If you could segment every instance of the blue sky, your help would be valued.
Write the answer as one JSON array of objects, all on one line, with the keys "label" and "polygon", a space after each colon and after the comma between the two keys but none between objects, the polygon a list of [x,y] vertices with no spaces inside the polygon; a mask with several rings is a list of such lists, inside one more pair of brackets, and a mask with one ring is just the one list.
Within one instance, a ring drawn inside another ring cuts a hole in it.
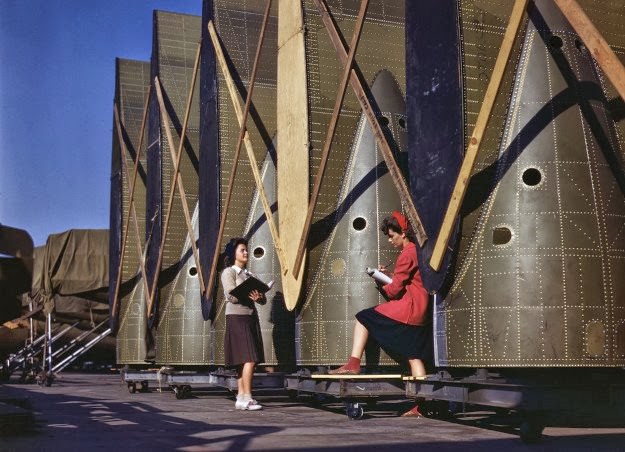
[{"label": "blue sky", "polygon": [[48,234],[75,228],[108,228],[113,99],[114,95],[115,57],[121,57],[148,61],[151,53],[152,11],[156,9],[201,15],[201,0],[0,0],[0,224],[28,230],[37,246],[45,243]]}]

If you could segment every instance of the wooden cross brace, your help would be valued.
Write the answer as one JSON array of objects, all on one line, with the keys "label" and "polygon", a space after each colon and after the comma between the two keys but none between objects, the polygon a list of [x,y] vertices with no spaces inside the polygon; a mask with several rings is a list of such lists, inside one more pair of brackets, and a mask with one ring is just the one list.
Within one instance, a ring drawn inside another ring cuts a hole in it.
[{"label": "wooden cross brace", "polygon": [[[235,110],[240,129],[236,146],[223,209],[210,271],[209,281],[213,281],[216,277],[217,265],[233,188],[242,144],[244,142],[255,182],[272,237],[283,275],[288,271],[286,260],[279,236],[266,195],[249,135],[246,125],[251,103],[261,51],[264,40],[272,0],[268,0],[264,15],[251,74],[245,105],[242,111],[236,88],[231,74],[216,30],[212,21],[208,22],[208,30],[218,63],[223,74],[229,94]],[[204,298],[211,298],[214,285],[209,283]]]},{"label": "wooden cross brace", "polygon": [[370,90],[358,75],[359,69],[355,59],[350,65],[348,61],[349,57],[336,26],[332,19],[326,0],[313,0],[318,8],[331,41],[344,68],[351,65],[349,81],[373,132],[394,184],[405,207],[407,215],[413,227],[418,242],[421,247],[427,239],[427,235],[413,202],[409,191],[400,169],[395,160],[392,151],[373,108],[368,94]]},{"label": "wooden cross brace", "polygon": [[[322,151],[320,164],[316,175],[312,193],[308,207],[307,215],[299,243],[297,252],[292,271],[295,277],[298,277],[302,264],[305,252],[306,244],[310,230],[313,216],[330,152],[345,94],[350,77],[356,51],[359,43],[367,9],[369,4],[369,0],[362,0],[351,41],[348,55],[338,89],[330,122],[327,131]],[[323,6],[327,6],[324,2]]]},{"label": "wooden cross brace", "polygon": [[[450,200],[449,204],[430,259],[430,265],[436,272],[440,269],[448,244],[454,224],[459,213],[484,133],[488,124],[494,104],[511,52],[515,37],[521,24],[529,0],[516,0],[492,75],[457,179]],[[605,73],[621,97],[625,100],[625,68],[575,0],[554,0],[555,5],[559,8],[590,51],[597,63]]]},{"label": "wooden cross brace", "polygon": [[516,35],[521,25],[527,5],[528,0],[516,0],[512,12],[485,96],[458,175],[442,224],[435,243],[429,264],[436,272],[440,269],[454,225],[467,189],[468,184],[485,131],[491,116],[492,111],[505,71],[506,66],[511,54]]},{"label": "wooden cross brace", "polygon": [[170,128],[170,118],[165,106],[160,80],[156,76],[154,82],[159,106],[172,161],[175,164],[169,193],[164,225],[156,267],[156,272],[153,279],[148,308],[148,319],[152,314],[152,310],[161,269],[165,245],[167,237],[174,195],[177,188],[182,207],[196,265],[201,293],[205,293],[205,286],[196,241],[195,234],[187,201],[184,186],[180,172],[180,162],[184,145],[193,97],[199,66],[201,51],[201,41],[197,48],[191,84],[189,91],[179,143],[176,151]]},{"label": "wooden cross brace", "polygon": [[148,287],[142,247],[143,240],[140,235],[134,199],[135,188],[144,137],[145,126],[147,121],[148,108],[152,92],[149,86],[143,112],[137,151],[134,163],[134,167],[132,179],[129,174],[129,167],[127,158],[128,152],[122,131],[122,127],[117,104],[114,105],[114,118],[124,170],[127,180],[131,180],[128,211],[127,209],[124,225],[124,232],[120,256],[120,260],[113,299],[113,305],[111,309],[111,317],[117,320],[119,312],[119,292],[121,284],[123,266],[125,258],[126,245],[129,231],[129,222],[132,213],[133,222],[135,233],[135,239],[137,243],[137,250],[142,278],[144,286],[144,297],[146,302],[146,306],[149,305],[149,287]]}]

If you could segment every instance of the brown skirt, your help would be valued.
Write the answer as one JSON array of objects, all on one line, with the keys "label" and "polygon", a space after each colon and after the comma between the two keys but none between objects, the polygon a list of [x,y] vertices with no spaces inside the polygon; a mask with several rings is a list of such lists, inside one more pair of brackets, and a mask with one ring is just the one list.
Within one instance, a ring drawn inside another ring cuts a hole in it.
[{"label": "brown skirt", "polygon": [[236,366],[248,362],[252,362],[259,363],[264,361],[264,355],[261,331],[258,317],[256,313],[251,315],[238,315],[234,314],[226,315],[226,322],[224,346],[225,358],[225,366]]}]

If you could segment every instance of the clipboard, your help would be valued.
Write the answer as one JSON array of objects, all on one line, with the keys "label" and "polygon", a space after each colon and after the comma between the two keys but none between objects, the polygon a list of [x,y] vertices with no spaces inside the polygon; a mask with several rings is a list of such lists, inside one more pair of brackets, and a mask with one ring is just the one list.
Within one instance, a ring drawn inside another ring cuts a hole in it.
[{"label": "clipboard", "polygon": [[253,290],[257,290],[263,294],[269,291],[273,285],[273,280],[267,284],[253,276],[249,276],[246,280],[231,290],[229,294],[235,297],[239,300],[249,300],[249,295]]}]

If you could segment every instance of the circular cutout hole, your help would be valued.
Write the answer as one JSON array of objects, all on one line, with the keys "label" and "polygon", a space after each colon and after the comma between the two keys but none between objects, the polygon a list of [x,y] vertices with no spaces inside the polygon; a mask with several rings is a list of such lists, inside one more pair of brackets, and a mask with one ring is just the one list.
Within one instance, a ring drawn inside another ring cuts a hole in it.
[{"label": "circular cutout hole", "polygon": [[265,250],[261,247],[256,247],[253,251],[253,256],[257,259],[259,259],[263,257],[265,253]]},{"label": "circular cutout hole", "polygon": [[404,118],[400,118],[398,122],[400,127],[403,129],[406,129],[406,122]]},{"label": "circular cutout hole", "polygon": [[493,244],[498,245],[503,245],[509,243],[512,237],[512,234],[510,229],[506,227],[498,227],[493,230]]},{"label": "circular cutout hole", "polygon": [[542,180],[542,176],[540,170],[533,168],[528,168],[523,172],[522,179],[524,183],[529,186],[535,186],[539,184]]},{"label": "circular cutout hole", "polygon": [[357,218],[353,220],[353,228],[358,231],[365,229],[367,223],[365,219],[361,217],[357,217]]},{"label": "circular cutout hole", "polygon": [[193,267],[190,267],[188,271],[189,275],[192,276],[192,277],[197,275],[197,269],[194,265]]},{"label": "circular cutout hole", "polygon": [[559,36],[555,35],[554,35],[549,38],[549,44],[552,48],[557,49],[561,49],[563,45],[563,41]]},{"label": "circular cutout hole", "polygon": [[389,118],[388,118],[385,116],[381,116],[379,119],[381,124],[384,126],[388,126],[389,122]]},{"label": "circular cutout hole", "polygon": [[585,52],[587,49],[583,42],[581,40],[577,39],[575,39],[575,46],[579,52]]}]

